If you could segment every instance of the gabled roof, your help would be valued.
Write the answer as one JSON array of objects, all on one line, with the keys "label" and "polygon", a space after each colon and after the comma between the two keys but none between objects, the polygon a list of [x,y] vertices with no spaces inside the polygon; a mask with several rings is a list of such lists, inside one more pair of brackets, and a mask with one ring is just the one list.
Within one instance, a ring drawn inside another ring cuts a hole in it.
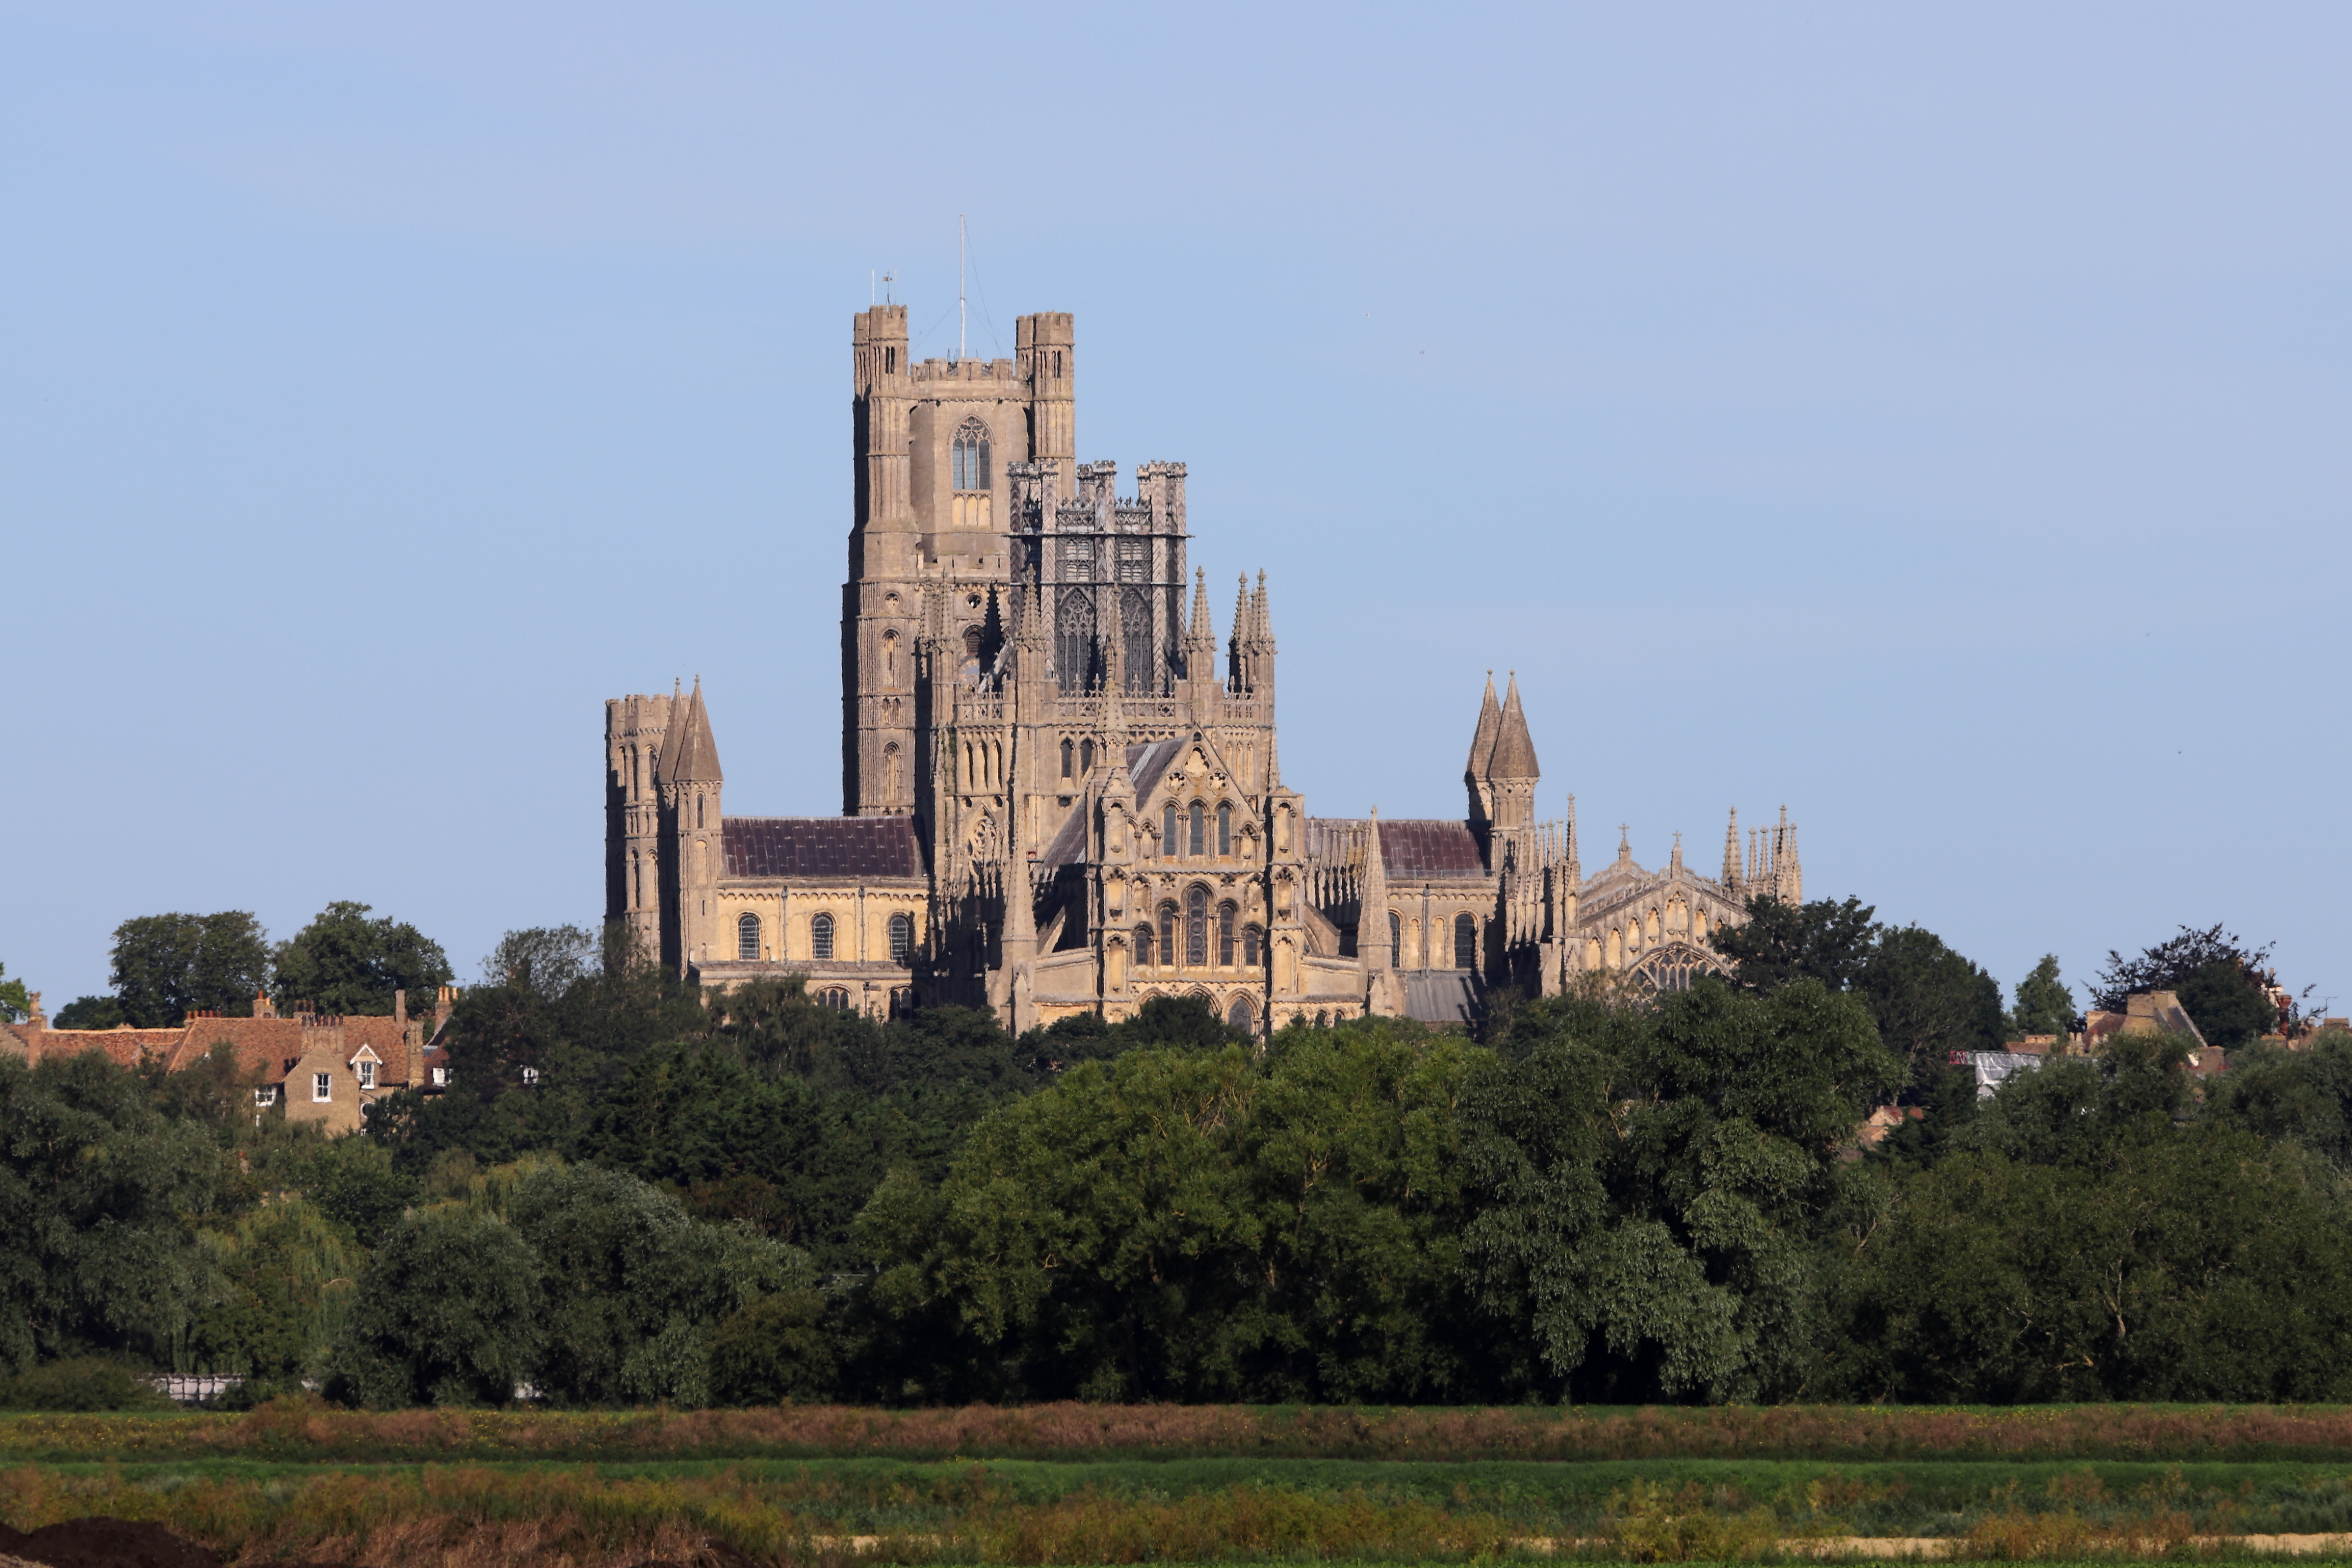
[{"label": "gabled roof", "polygon": [[1171,737],[1158,742],[1132,744],[1126,749],[1126,763],[1137,799],[1140,801],[1150,793],[1186,742],[1182,737]]},{"label": "gabled roof", "polygon": [[1082,805],[1072,810],[1051,841],[1038,855],[1038,863],[1050,866],[1068,865],[1083,859],[1087,838],[1087,812]]},{"label": "gabled roof", "polygon": [[1384,873],[1391,882],[1486,877],[1487,873],[1478,839],[1465,822],[1444,819],[1381,819],[1378,825]]},{"label": "gabled roof", "polygon": [[919,846],[911,817],[903,816],[812,818],[730,816],[724,819],[722,827],[725,875],[731,879],[797,879],[838,878],[919,879],[923,874]]}]

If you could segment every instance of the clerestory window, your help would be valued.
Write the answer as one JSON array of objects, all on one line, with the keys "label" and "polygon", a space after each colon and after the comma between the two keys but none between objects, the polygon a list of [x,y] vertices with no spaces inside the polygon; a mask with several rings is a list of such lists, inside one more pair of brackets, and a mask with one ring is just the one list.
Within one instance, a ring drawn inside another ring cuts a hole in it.
[{"label": "clerestory window", "polygon": [[953,488],[960,492],[985,491],[991,488],[990,467],[991,447],[986,426],[974,417],[964,421],[956,432],[951,450]]},{"label": "clerestory window", "polygon": [[1390,953],[1390,963],[1392,968],[1402,968],[1402,929],[1400,917],[1391,911],[1388,917]]},{"label": "clerestory window", "polygon": [[761,958],[761,921],[757,914],[747,912],[740,916],[737,923],[739,961],[755,961]]},{"label": "clerestory window", "polygon": [[890,956],[893,962],[902,963],[909,962],[913,947],[914,923],[911,916],[903,912],[891,915],[888,923],[888,935]]},{"label": "clerestory window", "polygon": [[1476,923],[1473,916],[1467,913],[1458,915],[1454,924],[1454,968],[1467,970],[1476,968]]},{"label": "clerestory window", "polygon": [[811,923],[811,943],[813,959],[829,961],[834,958],[835,938],[835,920],[829,913],[820,913],[813,917]]}]

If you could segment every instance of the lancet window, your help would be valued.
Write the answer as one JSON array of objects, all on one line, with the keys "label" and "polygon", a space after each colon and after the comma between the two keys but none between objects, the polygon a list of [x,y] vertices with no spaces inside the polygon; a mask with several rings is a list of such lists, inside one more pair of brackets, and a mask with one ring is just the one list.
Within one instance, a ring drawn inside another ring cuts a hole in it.
[{"label": "lancet window", "polygon": [[890,956],[893,962],[906,964],[909,960],[913,947],[914,923],[911,916],[905,913],[896,913],[891,916],[888,922],[888,938]]},{"label": "lancet window", "polygon": [[813,917],[811,923],[811,948],[813,959],[830,961],[835,957],[835,921],[831,914],[820,913]]},{"label": "lancet window", "polygon": [[1232,967],[1235,962],[1237,910],[1232,902],[1220,903],[1217,913],[1218,963],[1222,967]]},{"label": "lancet window", "polygon": [[1208,961],[1208,894],[1205,889],[1196,885],[1188,890],[1186,900],[1184,963],[1191,967],[1204,967]]},{"label": "lancet window", "polygon": [[1476,922],[1473,916],[1465,912],[1457,916],[1454,923],[1454,968],[1467,970],[1476,968]]},{"label": "lancet window", "polygon": [[756,961],[761,957],[761,921],[757,914],[746,912],[738,920],[738,958],[744,961]]}]

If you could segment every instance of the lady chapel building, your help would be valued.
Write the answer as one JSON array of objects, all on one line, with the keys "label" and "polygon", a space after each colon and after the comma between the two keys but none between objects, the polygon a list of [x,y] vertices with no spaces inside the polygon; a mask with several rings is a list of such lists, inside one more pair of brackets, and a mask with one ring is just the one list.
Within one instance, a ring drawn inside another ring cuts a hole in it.
[{"label": "lady chapel building", "polygon": [[1122,496],[1116,464],[1075,459],[1076,342],[1069,313],[1022,317],[1013,360],[909,360],[906,307],[887,303],[856,316],[852,349],[855,498],[842,615],[843,816],[754,818],[726,814],[719,747],[701,689],[606,702],[607,912],[667,964],[709,984],[798,973],[819,1000],[877,1016],[932,1002],[991,1006],[1015,1031],[1084,1011],[1120,1020],[1153,995],[1199,996],[1243,1029],[1379,1014],[1444,1022],[1475,1017],[1487,987],[1507,983],[1553,994],[1579,972],[1609,969],[1667,988],[1717,964],[1708,939],[1758,892],[1802,898],[1794,829],[1785,818],[1742,841],[1734,812],[1717,875],[1636,865],[1627,846],[1587,878],[1573,819],[1537,820],[1538,761],[1514,678],[1499,703],[1489,674],[1468,749],[1465,816],[1441,820],[1322,817],[1281,776],[1276,742],[1276,642],[1266,580],[1244,580],[1221,637],[1203,574],[1189,569],[1184,465],[1146,462]]}]

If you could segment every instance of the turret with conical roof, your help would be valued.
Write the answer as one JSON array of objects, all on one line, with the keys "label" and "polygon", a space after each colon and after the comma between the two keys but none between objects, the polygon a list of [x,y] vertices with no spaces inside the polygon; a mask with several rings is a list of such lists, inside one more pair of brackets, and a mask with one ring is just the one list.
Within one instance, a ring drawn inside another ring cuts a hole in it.
[{"label": "turret with conical roof", "polygon": [[1488,671],[1483,699],[1465,767],[1465,781],[1469,792],[1470,821],[1482,826],[1492,820],[1492,805],[1488,782],[1490,763],[1500,727],[1501,712]]},{"label": "turret with conical roof", "polygon": [[1508,679],[1507,695],[1498,717],[1494,742],[1486,770],[1491,821],[1497,829],[1515,832],[1531,826],[1534,819],[1534,795],[1540,773],[1513,671]]}]

